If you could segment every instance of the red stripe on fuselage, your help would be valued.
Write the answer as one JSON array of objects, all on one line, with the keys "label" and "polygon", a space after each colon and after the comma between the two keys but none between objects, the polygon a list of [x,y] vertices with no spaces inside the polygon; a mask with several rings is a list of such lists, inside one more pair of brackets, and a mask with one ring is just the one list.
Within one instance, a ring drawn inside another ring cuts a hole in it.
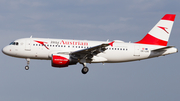
[{"label": "red stripe on fuselage", "polygon": [[43,43],[47,43],[48,42],[39,41],[33,40],[36,42],[43,45],[43,46],[49,50],[49,48]]},{"label": "red stripe on fuselage", "polygon": [[157,38],[149,34],[147,34],[143,39],[137,42],[134,43],[144,44],[157,45],[166,46],[168,42]]}]

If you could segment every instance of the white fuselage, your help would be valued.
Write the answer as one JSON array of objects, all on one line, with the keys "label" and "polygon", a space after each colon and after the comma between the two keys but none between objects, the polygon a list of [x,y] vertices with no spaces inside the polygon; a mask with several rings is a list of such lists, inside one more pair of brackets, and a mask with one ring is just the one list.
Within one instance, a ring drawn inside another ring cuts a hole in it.
[{"label": "white fuselage", "polygon": [[[64,54],[68,54],[72,52],[92,47],[108,42],[104,41],[97,41],[77,40],[57,39],[37,38],[22,38],[24,39],[19,39],[14,41],[14,43],[7,46],[3,48],[2,52],[10,56],[21,58],[41,59],[44,60],[51,60],[51,55],[54,54],[60,53]],[[144,44],[130,43],[126,43],[118,40],[114,42],[112,46],[107,46],[105,51],[94,56],[93,57],[91,62],[94,63],[100,63],[98,62],[107,63],[125,62],[139,60],[160,56],[174,53],[178,52],[176,48],[170,48],[160,52],[153,52],[152,50],[160,48],[162,48],[165,46],[151,45]],[[40,42],[44,42],[43,44]]]}]

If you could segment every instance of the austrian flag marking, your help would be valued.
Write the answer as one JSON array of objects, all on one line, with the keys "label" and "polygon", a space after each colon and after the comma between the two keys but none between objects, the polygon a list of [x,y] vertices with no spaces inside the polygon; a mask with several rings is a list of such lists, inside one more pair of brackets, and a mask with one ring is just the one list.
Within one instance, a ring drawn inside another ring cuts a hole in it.
[{"label": "austrian flag marking", "polygon": [[142,48],[142,50],[148,50],[148,48]]}]

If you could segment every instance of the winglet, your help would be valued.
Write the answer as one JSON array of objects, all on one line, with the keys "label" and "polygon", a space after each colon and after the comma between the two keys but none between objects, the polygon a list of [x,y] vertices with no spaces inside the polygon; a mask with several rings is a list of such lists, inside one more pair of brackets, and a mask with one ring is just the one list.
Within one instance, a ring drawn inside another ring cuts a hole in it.
[{"label": "winglet", "polygon": [[113,41],[108,44],[112,46],[114,45],[112,44],[116,41]]}]

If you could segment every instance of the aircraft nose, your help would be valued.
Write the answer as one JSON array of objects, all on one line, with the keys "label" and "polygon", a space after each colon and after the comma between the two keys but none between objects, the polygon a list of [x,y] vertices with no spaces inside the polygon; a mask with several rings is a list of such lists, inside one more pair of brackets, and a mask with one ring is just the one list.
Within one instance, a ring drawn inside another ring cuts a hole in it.
[{"label": "aircraft nose", "polygon": [[8,54],[8,50],[7,46],[3,48],[2,51],[4,54]]},{"label": "aircraft nose", "polygon": [[2,50],[2,51],[5,55],[5,46]]}]

